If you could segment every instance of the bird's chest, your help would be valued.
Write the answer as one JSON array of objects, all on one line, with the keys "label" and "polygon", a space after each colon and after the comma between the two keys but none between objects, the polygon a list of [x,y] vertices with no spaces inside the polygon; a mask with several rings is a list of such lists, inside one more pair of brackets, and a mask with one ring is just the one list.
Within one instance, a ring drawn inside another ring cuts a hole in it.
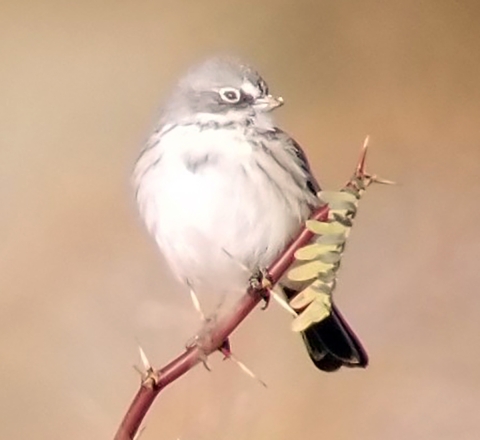
[{"label": "bird's chest", "polygon": [[162,139],[162,153],[156,166],[151,168],[145,175],[139,193],[143,214],[148,226],[168,259],[180,277],[189,278],[228,266],[232,263],[253,269],[258,266],[265,266],[280,252],[308,215],[309,209],[305,201],[292,195],[291,187],[294,183],[287,169],[276,169],[276,163],[272,158],[270,162],[266,154],[248,134],[239,130],[209,130],[202,132],[183,130]]}]

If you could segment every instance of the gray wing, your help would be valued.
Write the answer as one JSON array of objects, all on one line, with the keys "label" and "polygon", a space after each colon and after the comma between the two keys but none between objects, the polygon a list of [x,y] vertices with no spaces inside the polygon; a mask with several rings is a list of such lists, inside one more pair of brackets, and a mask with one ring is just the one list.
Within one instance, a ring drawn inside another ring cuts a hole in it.
[{"label": "gray wing", "polygon": [[[368,356],[359,339],[350,327],[334,303],[332,303],[332,312],[330,316],[320,322],[313,325],[303,332],[303,337],[310,357],[317,368],[327,372],[335,371],[342,367],[360,367],[365,368],[368,364]],[[306,156],[303,150],[299,144],[280,129],[275,129],[277,136],[287,138],[303,167],[308,178],[307,186],[315,195],[321,188],[312,173]],[[282,286],[287,299],[293,298],[299,291],[286,286]]]},{"label": "gray wing", "polygon": [[316,195],[321,189],[319,184],[312,172],[306,155],[301,146],[291,137],[287,133],[282,130],[278,128],[274,128],[273,132],[276,138],[281,140],[286,143],[290,145],[296,156],[299,160],[302,166],[308,177],[307,186],[312,193]]}]

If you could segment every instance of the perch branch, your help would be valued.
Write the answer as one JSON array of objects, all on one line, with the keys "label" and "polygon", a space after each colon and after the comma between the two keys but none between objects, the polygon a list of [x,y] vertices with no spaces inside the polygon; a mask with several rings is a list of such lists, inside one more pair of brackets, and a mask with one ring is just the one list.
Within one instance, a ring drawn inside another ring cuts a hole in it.
[{"label": "perch branch", "polygon": [[[186,373],[197,364],[203,361],[205,357],[222,348],[226,340],[239,325],[267,294],[266,290],[249,288],[230,311],[223,316],[219,317],[200,347],[196,345],[191,346],[165,366],[157,370],[150,366],[144,355],[143,356],[146,371],[140,386],[129,407],[122,421],[114,438],[116,440],[134,440],[138,434],[141,423],[156,397],[165,387]],[[315,234],[305,226],[296,237],[279,257],[267,269],[272,286],[277,283],[294,261],[294,255],[297,250],[310,242]],[[368,138],[363,147],[361,156],[352,179],[344,187],[350,187],[360,180],[369,178],[373,181],[381,181],[374,176],[369,176],[365,170],[365,160]],[[309,219],[324,222],[328,220],[328,205],[323,205],[314,212]]]}]

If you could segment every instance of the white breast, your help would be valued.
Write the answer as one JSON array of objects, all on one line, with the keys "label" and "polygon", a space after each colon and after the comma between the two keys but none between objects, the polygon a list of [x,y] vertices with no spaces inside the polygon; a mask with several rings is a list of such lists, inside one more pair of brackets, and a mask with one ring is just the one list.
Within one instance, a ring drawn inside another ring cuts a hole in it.
[{"label": "white breast", "polygon": [[[209,129],[201,131],[193,125],[170,130],[152,140],[150,148],[142,156],[137,165],[135,174],[138,201],[143,218],[173,270],[179,278],[193,286],[196,290],[237,291],[242,292],[253,269],[267,266],[278,254],[295,234],[310,212],[307,198],[292,178],[291,173],[299,173],[298,163],[291,159],[292,171],[281,168],[273,158],[247,140],[248,133],[240,129]],[[273,154],[288,154],[279,150]]]}]

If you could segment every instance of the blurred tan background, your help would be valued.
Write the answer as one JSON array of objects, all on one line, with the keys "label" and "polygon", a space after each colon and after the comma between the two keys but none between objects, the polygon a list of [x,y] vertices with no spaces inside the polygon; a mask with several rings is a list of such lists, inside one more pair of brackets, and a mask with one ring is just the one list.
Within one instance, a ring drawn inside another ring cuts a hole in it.
[{"label": "blurred tan background", "polygon": [[349,245],[336,294],[338,302],[367,347],[372,361],[368,370],[321,374],[311,365],[298,336],[289,332],[290,317],[273,305],[267,312],[256,311],[233,337],[234,352],[270,385],[267,391],[216,355],[211,374],[200,366],[165,391],[153,407],[141,439],[223,440],[286,439],[475,439],[480,431],[480,297],[479,293],[480,145],[480,4],[474,0],[338,1],[91,1],[1,1],[0,8],[0,438],[4,439],[111,439],[140,379],[132,366],[138,363],[138,342],[158,367],[178,353],[193,332],[191,303],[184,291],[172,278],[138,218],[129,181],[131,169],[142,144],[154,124],[158,109],[176,77],[188,66],[219,50],[239,54],[256,65],[270,84],[271,90],[285,97],[287,105],[277,113],[279,122],[305,147],[323,186],[334,189],[342,185],[351,173],[365,135],[371,134],[370,170],[402,183],[395,187],[374,187],[365,196]]}]

